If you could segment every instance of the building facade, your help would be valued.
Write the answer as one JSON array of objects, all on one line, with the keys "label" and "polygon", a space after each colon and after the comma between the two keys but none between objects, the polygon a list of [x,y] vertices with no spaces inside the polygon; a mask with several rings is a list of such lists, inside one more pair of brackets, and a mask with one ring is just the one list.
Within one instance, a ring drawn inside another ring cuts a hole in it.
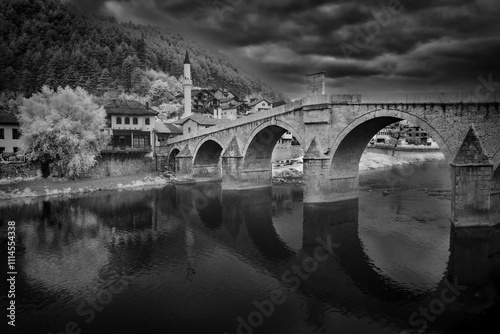
[{"label": "building facade", "polygon": [[248,105],[250,109],[248,113],[248,114],[252,114],[265,110],[271,109],[273,104],[266,99],[257,99],[255,100],[250,102]]},{"label": "building facade", "polygon": [[153,149],[153,136],[155,132],[155,116],[159,113],[149,108],[148,104],[144,105],[136,101],[122,101],[118,102],[115,100],[106,105],[105,108],[107,115],[107,121],[112,137],[110,144],[105,152],[120,151],[130,151],[143,152],[147,155],[152,155]]},{"label": "building facade", "polygon": [[5,111],[0,111],[0,154],[4,152],[9,153],[16,153],[21,150],[21,142],[20,138],[21,136],[20,125],[15,115]]}]

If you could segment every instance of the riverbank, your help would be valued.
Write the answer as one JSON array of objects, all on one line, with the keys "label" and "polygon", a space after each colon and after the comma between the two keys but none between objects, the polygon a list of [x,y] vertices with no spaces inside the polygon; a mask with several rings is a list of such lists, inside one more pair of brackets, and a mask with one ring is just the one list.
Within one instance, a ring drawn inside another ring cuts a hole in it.
[{"label": "riverbank", "polygon": [[[40,177],[7,179],[0,180],[0,200],[5,200],[18,198],[75,194],[81,194],[99,191],[128,189],[163,186],[184,181],[171,175],[163,175],[159,173],[140,173],[132,175],[101,178],[85,178],[74,180],[51,178],[44,179]],[[385,168],[411,163],[445,159],[441,152],[421,152],[402,155],[392,155],[389,150],[385,153],[378,153],[366,151],[361,158],[359,169],[363,171]],[[302,183],[303,171],[302,158],[291,160],[287,163],[281,163],[273,164],[273,183]]]},{"label": "riverbank", "polygon": [[168,175],[162,175],[158,173],[140,173],[140,174],[102,178],[84,178],[75,180],[35,177],[24,179],[1,180],[0,185],[0,200],[28,197],[51,196],[80,193],[80,194],[98,191],[128,189],[146,187],[162,186],[176,182],[177,179]]},{"label": "riverbank", "polygon": [[[400,166],[405,164],[429,161],[444,160],[444,156],[441,151],[421,152],[407,152],[407,154],[401,154],[401,153],[393,155],[391,149],[381,153],[377,152],[372,152],[367,150],[363,154],[360,161],[359,168],[361,172],[378,169],[387,168],[395,166]],[[302,159],[295,159],[290,161],[287,163],[281,163],[273,164],[273,183],[302,183],[303,169]]]}]

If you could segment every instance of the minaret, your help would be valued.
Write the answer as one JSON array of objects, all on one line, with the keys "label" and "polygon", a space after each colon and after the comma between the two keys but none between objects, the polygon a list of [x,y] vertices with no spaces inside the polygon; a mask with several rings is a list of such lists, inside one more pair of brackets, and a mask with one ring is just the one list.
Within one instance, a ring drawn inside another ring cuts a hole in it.
[{"label": "minaret", "polygon": [[191,116],[191,94],[192,84],[191,75],[190,62],[188,52],[187,50],[186,53],[184,63],[184,80],[183,84],[184,90],[184,113],[183,117],[187,117]]}]

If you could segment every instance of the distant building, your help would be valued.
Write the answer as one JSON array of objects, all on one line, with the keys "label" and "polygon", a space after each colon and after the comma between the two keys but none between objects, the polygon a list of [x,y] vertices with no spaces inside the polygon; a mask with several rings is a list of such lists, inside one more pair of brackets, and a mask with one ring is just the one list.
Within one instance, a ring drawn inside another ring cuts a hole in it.
[{"label": "distant building", "polygon": [[212,110],[221,107],[221,103],[219,99],[215,98],[211,91],[204,89],[200,90],[194,90],[192,93],[192,105],[193,109],[197,110],[205,108],[212,109]]},{"label": "distant building", "polygon": [[184,136],[185,135],[195,135],[201,130],[221,123],[227,121],[227,120],[213,118],[201,115],[194,114],[188,117],[186,117],[173,124],[182,126]]},{"label": "distant building", "polygon": [[409,143],[419,144],[426,145],[428,141],[429,136],[427,132],[418,126],[409,126],[406,130],[406,138]]},{"label": "distant building", "polygon": [[390,128],[386,127],[378,132],[372,139],[370,142],[372,144],[390,144],[391,139],[393,139],[393,130]]},{"label": "distant building", "polygon": [[239,103],[235,105],[230,105],[222,108],[221,116],[216,118],[219,118],[233,120],[243,117],[244,116],[250,111],[250,107],[247,104],[243,103]]},{"label": "distant building", "polygon": [[[105,106],[108,128],[102,131],[109,131],[112,137],[110,146],[103,153],[117,153],[132,152],[143,153],[144,156],[152,156],[153,152],[153,145],[159,146],[166,141],[169,137],[181,134],[181,129],[172,124],[164,124],[156,121],[155,118],[158,112],[150,108],[148,103],[145,105],[136,101],[119,101],[113,100]],[[156,142],[153,141],[156,137]]]},{"label": "distant building", "polygon": [[222,88],[217,88],[219,89],[215,89],[212,94],[219,100],[229,99],[233,99],[237,101],[240,101],[240,98],[234,93],[228,89]]},{"label": "distant building", "polygon": [[252,114],[265,110],[271,109],[273,104],[266,99],[262,98],[263,99],[255,99],[248,104],[248,105],[250,108],[248,114]]},{"label": "distant building", "polygon": [[165,123],[157,121],[155,121],[156,141],[156,146],[166,146],[167,142],[168,139],[174,137],[182,135],[182,128],[178,127],[171,123]]},{"label": "distant building", "polygon": [[0,154],[4,152],[16,152],[20,151],[21,143],[20,139],[21,135],[20,126],[19,122],[16,116],[6,111],[0,111]]}]

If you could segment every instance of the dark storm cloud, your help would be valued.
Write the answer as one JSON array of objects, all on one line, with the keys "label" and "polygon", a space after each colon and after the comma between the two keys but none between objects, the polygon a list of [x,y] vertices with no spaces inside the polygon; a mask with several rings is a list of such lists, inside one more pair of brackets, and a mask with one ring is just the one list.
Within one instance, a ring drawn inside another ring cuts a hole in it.
[{"label": "dark storm cloud", "polygon": [[375,81],[381,82],[376,89],[409,89],[428,86],[468,89],[474,88],[479,75],[487,76],[491,73],[500,79],[499,65],[497,59],[500,48],[500,19],[500,3],[495,0],[417,0],[336,1],[244,0],[131,0],[127,1],[71,0],[87,11],[103,13],[117,6],[121,9],[116,15],[127,15],[126,19],[135,18],[140,22],[150,22],[185,31],[192,36],[223,49],[228,54],[243,63],[250,64],[275,84],[286,88],[299,86],[290,84],[290,80],[302,81],[304,73],[325,69],[333,86],[369,90]]}]

